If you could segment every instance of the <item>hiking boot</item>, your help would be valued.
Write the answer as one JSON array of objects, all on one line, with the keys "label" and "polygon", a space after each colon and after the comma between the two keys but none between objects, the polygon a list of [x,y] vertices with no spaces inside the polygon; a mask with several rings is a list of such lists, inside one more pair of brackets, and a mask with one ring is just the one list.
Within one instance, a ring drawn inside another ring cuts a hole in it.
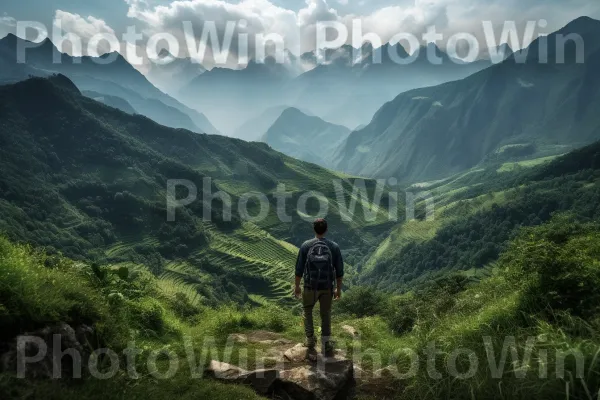
[{"label": "hiking boot", "polygon": [[328,341],[324,343],[323,344],[323,353],[326,358],[333,357],[335,356],[335,345],[333,341]]},{"label": "hiking boot", "polygon": [[306,355],[306,359],[313,362],[317,360],[316,341],[314,338],[307,338],[307,339],[304,345],[307,349]]},{"label": "hiking boot", "polygon": [[305,358],[307,360],[310,362],[316,362],[318,357],[318,354],[315,347],[308,347],[307,350]]}]

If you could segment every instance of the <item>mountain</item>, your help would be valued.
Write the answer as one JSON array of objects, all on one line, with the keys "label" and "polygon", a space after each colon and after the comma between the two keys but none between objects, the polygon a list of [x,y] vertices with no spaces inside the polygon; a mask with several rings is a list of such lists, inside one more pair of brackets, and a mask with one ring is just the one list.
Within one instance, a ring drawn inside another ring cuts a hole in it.
[{"label": "mountain", "polygon": [[514,53],[512,49],[509,44],[505,43],[496,47],[493,53],[489,48],[484,49],[480,58],[486,60],[494,61],[499,62],[503,61],[511,57]]},{"label": "mountain", "polygon": [[334,151],[351,132],[346,127],[329,123],[315,116],[309,116],[295,108],[288,108],[282,112],[280,116],[273,124],[264,135],[261,140],[277,150],[297,159],[318,164],[326,167],[332,165],[331,158]]},{"label": "mountain", "polygon": [[[204,294],[208,299],[218,295],[222,276],[235,285],[223,292],[239,298],[247,292],[276,300],[289,301],[289,280],[293,275],[294,249],[310,236],[311,227],[296,210],[297,200],[307,191],[318,191],[328,198],[333,210],[341,207],[332,181],[338,180],[344,189],[344,201],[348,204],[353,191],[352,182],[318,166],[299,161],[272,150],[265,143],[251,143],[218,135],[197,134],[186,130],[168,128],[140,115],[130,115],[84,96],[66,76],[58,75],[48,79],[34,78],[0,88],[0,230],[12,240],[53,248],[74,259],[126,265],[144,264],[168,282],[187,282],[193,289],[199,280],[214,282],[219,288]],[[342,244],[362,252],[374,245],[374,237],[361,232],[362,214],[358,213],[352,222],[343,221],[340,215],[329,215],[332,226],[331,233]],[[176,210],[176,222],[168,223],[165,198],[168,180],[184,179],[198,186],[198,199],[187,207]],[[264,205],[268,212],[265,218],[249,221],[241,217],[238,205],[241,196],[249,192],[265,194],[269,204],[261,204],[253,198],[245,203],[250,216],[259,215]],[[226,218],[227,208],[220,199],[213,201],[209,209],[205,201],[203,188],[214,193],[221,191],[232,199],[231,218]],[[372,232],[384,231],[388,225],[387,212],[382,211],[375,222],[369,221]],[[290,196],[282,209],[276,194],[279,182],[285,182]],[[321,206],[309,200],[306,211],[316,215]],[[282,210],[291,217],[289,221],[278,218]],[[204,187],[204,178],[210,178],[210,186]],[[372,188],[375,182],[367,181],[367,187]]]},{"label": "mountain", "polygon": [[[393,45],[388,43],[376,49],[366,45],[357,51],[358,57],[353,56],[354,49],[350,46],[344,46],[328,56],[331,62],[322,64],[300,76],[293,82],[291,91],[296,94],[295,106],[306,109],[331,122],[344,125],[352,129],[359,125],[368,123],[379,108],[402,92],[421,87],[431,86],[450,81],[464,78],[489,66],[489,62],[481,61],[473,63],[463,63],[452,58],[432,44],[420,48],[413,61],[405,64],[398,63],[396,58],[407,59],[411,57],[400,44]],[[439,65],[433,64],[428,59],[429,54],[435,55],[441,60]]]},{"label": "mountain", "polygon": [[[285,104],[307,111],[328,121],[351,128],[368,123],[376,111],[386,102],[391,100],[401,92],[419,87],[428,86],[463,78],[488,66],[489,62],[483,61],[467,64],[453,59],[432,45],[421,48],[414,62],[404,65],[397,63],[391,54],[407,59],[409,56],[401,45],[388,44],[376,49],[367,44],[355,51],[349,44],[336,49],[326,49],[323,54],[309,52],[297,57],[287,52],[284,64],[278,64],[271,56],[263,63],[251,61],[246,68],[236,70],[224,68],[215,68],[200,75],[182,89],[177,97],[186,104],[201,109],[227,134],[237,136],[240,132],[236,129],[245,122],[273,107]],[[442,60],[442,65],[432,65],[426,58],[428,51],[434,51]],[[212,93],[207,98],[203,93]]]},{"label": "mountain", "polygon": [[259,63],[251,60],[245,68],[238,70],[226,68],[215,68],[202,74],[194,79],[180,91],[179,97],[184,103],[203,110],[217,125],[224,133],[230,134],[245,121],[259,114],[272,106],[285,103],[280,100],[286,97],[283,91],[283,83],[291,79],[292,73],[282,64],[276,63],[274,59],[268,58],[265,63]]},{"label": "mountain", "polygon": [[[246,121],[233,132],[232,136],[246,140],[253,141],[259,141],[261,138],[286,109],[291,107],[287,105],[280,105],[278,106],[270,107],[258,115]],[[301,110],[304,114],[312,116],[308,111]]]},{"label": "mountain", "polygon": [[200,64],[195,62],[188,58],[180,58],[175,56],[163,49],[158,55],[160,60],[170,57],[173,60],[167,63],[157,62],[150,62],[148,71],[145,75],[151,83],[164,92],[176,97],[178,92],[186,85],[207,70]]},{"label": "mountain", "polygon": [[[338,169],[363,176],[378,177],[395,177],[405,182],[439,179],[475,166],[488,157],[512,145],[531,145],[538,155],[562,153],[571,148],[584,145],[600,138],[600,122],[595,111],[600,105],[600,84],[596,72],[600,66],[600,22],[589,19],[575,21],[547,38],[549,51],[545,56],[549,63],[540,63],[539,58],[545,49],[538,40],[532,43],[527,51],[515,53],[502,63],[489,68],[465,79],[433,87],[412,90],[401,94],[378,111],[369,125],[352,133],[336,154],[335,164]],[[579,33],[585,41],[585,64],[576,63],[574,43],[567,46],[564,64],[557,63],[556,44],[557,34]],[[525,56],[524,64],[516,61]]]},{"label": "mountain", "polygon": [[125,100],[119,97],[106,95],[97,92],[91,91],[84,91],[81,93],[85,96],[93,99],[107,105],[118,109],[128,114],[132,115],[137,113],[135,109]]},{"label": "mountain", "polygon": [[[20,39],[10,34],[0,41],[0,55],[2,63],[11,67],[0,71],[0,81],[9,82],[15,82],[23,79],[30,75],[37,76],[47,76],[52,73],[57,72],[69,77],[82,90],[89,90],[111,96],[120,97],[132,104],[137,111],[153,119],[158,115],[161,123],[172,127],[189,129],[197,132],[218,133],[204,115],[185,106],[155,87],[138,71],[134,68],[118,53],[106,54],[97,58],[87,56],[81,57],[72,57],[59,51],[49,39],[26,51],[26,64],[18,64],[16,50]],[[55,58],[61,62],[54,62]]]}]

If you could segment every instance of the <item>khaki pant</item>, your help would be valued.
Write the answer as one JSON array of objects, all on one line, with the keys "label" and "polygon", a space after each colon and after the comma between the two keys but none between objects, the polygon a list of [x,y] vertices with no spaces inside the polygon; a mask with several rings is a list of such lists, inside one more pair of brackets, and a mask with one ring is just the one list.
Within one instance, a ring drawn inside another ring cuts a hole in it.
[{"label": "khaki pant", "polygon": [[322,336],[322,343],[324,344],[329,341],[331,334],[331,311],[333,299],[333,290],[322,290],[316,291],[305,288],[303,292],[304,322],[305,332],[309,345],[314,347],[316,343],[314,333],[313,310],[317,302],[319,302],[320,309]]}]

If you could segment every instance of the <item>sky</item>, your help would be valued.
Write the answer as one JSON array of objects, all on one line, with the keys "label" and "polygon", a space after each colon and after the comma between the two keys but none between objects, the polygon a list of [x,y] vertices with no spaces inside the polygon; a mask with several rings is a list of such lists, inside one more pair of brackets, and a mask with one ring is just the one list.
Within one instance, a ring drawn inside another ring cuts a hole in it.
[{"label": "sky", "polygon": [[[77,33],[85,40],[98,33],[113,33],[121,40],[121,36],[131,25],[144,34],[144,40],[157,33],[168,32],[180,39],[186,37],[181,21],[189,21],[198,40],[206,21],[215,21],[218,33],[222,33],[225,28],[225,21],[245,20],[246,24],[236,30],[250,35],[276,33],[285,39],[285,45],[292,53],[297,54],[315,49],[316,21],[336,21],[350,28],[355,20],[361,21],[363,33],[374,32],[385,42],[400,32],[408,32],[419,37],[432,25],[446,37],[459,32],[469,32],[482,41],[482,21],[490,20],[498,30],[505,21],[514,21],[519,26],[523,26],[527,20],[547,20],[542,33],[551,33],[583,14],[600,20],[600,1],[595,0],[314,0],[87,0],[2,0],[0,7],[0,37],[15,31],[16,21],[36,21],[45,25],[50,32],[54,22],[60,20],[62,31]],[[185,49],[180,49],[179,56],[187,56]],[[347,42],[353,37],[350,32]]]}]

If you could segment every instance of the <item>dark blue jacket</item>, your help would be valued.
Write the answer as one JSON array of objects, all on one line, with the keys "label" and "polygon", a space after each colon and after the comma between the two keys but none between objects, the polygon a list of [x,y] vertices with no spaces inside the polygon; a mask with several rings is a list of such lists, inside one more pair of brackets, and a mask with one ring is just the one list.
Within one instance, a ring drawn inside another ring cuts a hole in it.
[{"label": "dark blue jacket", "polygon": [[328,246],[332,254],[333,259],[332,260],[334,269],[335,278],[342,278],[344,275],[344,265],[340,247],[334,242],[325,238],[320,239],[314,238],[303,243],[299,250],[295,270],[296,277],[304,278],[304,287],[313,290],[327,290],[332,288],[335,279],[331,279],[329,283],[326,278],[321,280],[316,288],[308,285],[305,267],[308,251],[317,241],[322,241]]}]

